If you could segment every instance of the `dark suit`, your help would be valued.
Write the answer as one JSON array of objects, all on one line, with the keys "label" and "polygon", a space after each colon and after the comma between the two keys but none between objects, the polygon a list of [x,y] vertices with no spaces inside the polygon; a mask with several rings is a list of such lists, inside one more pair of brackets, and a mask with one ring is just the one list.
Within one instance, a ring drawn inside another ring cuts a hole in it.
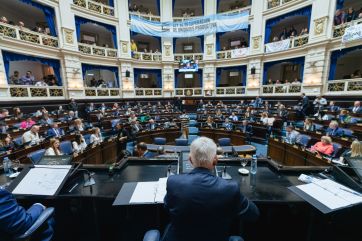
[{"label": "dark suit", "polygon": [[305,115],[303,116],[307,115],[307,113],[309,106],[309,98],[306,96],[305,95],[302,99],[302,103],[301,104],[302,110],[301,110],[303,115]]},{"label": "dark suit", "polygon": [[164,199],[165,207],[170,212],[171,223],[168,229],[165,233],[163,241],[228,241],[230,227],[234,219],[253,220],[257,219],[259,212],[255,205],[240,193],[240,189],[237,183],[233,181],[227,181],[215,176],[208,170],[204,168],[196,168],[188,174],[169,176],[167,183],[167,194]]},{"label": "dark suit", "polygon": [[[32,206],[27,210],[20,206],[18,204],[16,200],[11,193],[0,187],[0,239],[5,240],[9,239],[13,236],[21,235],[31,227],[43,211],[43,207],[36,204]],[[34,240],[45,241],[50,241],[53,235],[53,224],[54,220],[50,219],[46,228],[39,232],[35,234]]]},{"label": "dark suit", "polygon": [[146,129],[149,130],[154,130],[159,126],[155,123],[151,124],[149,122],[146,126]]},{"label": "dark suit", "polygon": [[249,125],[244,126],[242,125],[238,128],[240,129],[242,133],[246,133],[250,135],[254,134],[253,133],[253,129],[252,126],[248,124]]},{"label": "dark suit", "polygon": [[336,137],[340,137],[344,135],[344,131],[341,129],[337,127],[336,129],[327,128],[326,133],[328,135],[334,137],[334,136]]},{"label": "dark suit", "polygon": [[141,157],[148,158],[152,158],[156,156],[157,154],[153,152],[147,151],[143,154],[143,156]]},{"label": "dark suit", "polygon": [[60,128],[50,128],[49,130],[48,128],[47,135],[49,137],[59,137],[63,135],[64,135],[64,130]]}]

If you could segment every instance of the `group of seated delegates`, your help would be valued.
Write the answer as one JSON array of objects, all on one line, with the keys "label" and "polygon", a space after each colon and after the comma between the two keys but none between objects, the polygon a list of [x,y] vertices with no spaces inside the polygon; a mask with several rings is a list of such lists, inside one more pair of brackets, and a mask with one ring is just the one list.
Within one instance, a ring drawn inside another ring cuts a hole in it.
[{"label": "group of seated delegates", "polygon": [[362,114],[362,109],[360,101],[356,101],[354,102],[354,106],[349,108],[349,110],[347,109],[342,109],[338,106],[336,106],[334,101],[330,101],[329,106],[327,100],[322,96],[317,96],[315,100],[313,102],[314,112],[314,116],[321,120],[330,120],[335,117],[328,114],[324,114],[325,111],[333,112],[337,113],[339,110],[339,114],[336,116],[339,122],[343,124],[348,124],[352,123],[356,120],[354,119],[353,119],[351,115],[356,114]]},{"label": "group of seated delegates", "polygon": [[334,19],[333,21],[335,26],[337,26],[345,23],[350,22],[357,19],[361,19],[362,17],[362,8],[359,9],[361,10],[356,11],[351,7],[346,10],[341,9],[337,9],[335,13]]},{"label": "group of seated delegates", "polygon": [[143,14],[153,15],[152,11],[149,9],[145,7],[141,4],[142,5],[133,4],[133,6],[130,2],[129,7],[129,11],[131,12]]},{"label": "group of seated delegates", "polygon": [[188,9],[181,10],[181,16],[184,18],[194,17],[195,15],[195,11],[190,9],[191,8],[186,8]]},{"label": "group of seated delegates", "polygon": [[31,71],[28,70],[25,75],[20,77],[19,71],[15,70],[13,74],[13,75],[10,76],[9,80],[9,84],[14,85],[31,85],[40,87],[45,86],[55,86],[59,85],[57,83],[56,77],[53,75],[44,76],[43,79],[35,80],[35,78]]},{"label": "group of seated delegates", "polygon": [[33,30],[31,31],[37,32],[43,34],[50,34],[49,28],[48,27],[42,28],[42,27],[38,25],[31,28],[29,28],[25,27],[25,25],[23,21],[19,21],[18,24],[16,24],[12,21],[7,19],[7,17],[3,16],[0,18],[0,22],[3,23],[16,26],[21,30]]},{"label": "group of seated delegates", "polygon": [[225,51],[235,49],[244,48],[248,47],[248,44],[244,37],[242,39],[241,37],[240,45],[232,47],[230,46],[224,46],[222,47],[222,51]]},{"label": "group of seated delegates", "polygon": [[233,3],[230,3],[228,8],[222,9],[221,12],[227,12],[229,11],[238,10],[238,9],[246,7],[246,5],[243,1],[239,1],[237,0]]},{"label": "group of seated delegates", "polygon": [[362,78],[362,74],[360,69],[356,69],[353,73],[349,74],[343,76],[343,79],[353,79]]},{"label": "group of seated delegates", "polygon": [[300,84],[302,81],[300,79],[296,78],[295,77],[293,81],[287,79],[283,80],[276,79],[278,80],[274,81],[272,79],[268,79],[268,80],[266,84],[268,85],[281,84]]},{"label": "group of seated delegates", "polygon": [[272,40],[272,42],[275,42],[284,40],[295,37],[300,36],[306,35],[309,34],[308,28],[302,28],[300,32],[298,34],[298,31],[292,25],[288,31],[287,28],[284,28],[282,32],[282,33],[279,34],[279,36],[274,36]]}]

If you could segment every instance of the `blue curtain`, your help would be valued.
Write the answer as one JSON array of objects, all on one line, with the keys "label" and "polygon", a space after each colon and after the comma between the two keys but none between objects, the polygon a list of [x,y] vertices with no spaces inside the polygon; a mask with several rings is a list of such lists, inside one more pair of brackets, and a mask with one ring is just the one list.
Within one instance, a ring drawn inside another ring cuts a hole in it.
[{"label": "blue curtain", "polygon": [[344,0],[336,0],[337,2],[336,1],[337,4],[336,9],[342,9],[344,6]]},{"label": "blue curtain", "polygon": [[56,28],[54,19],[55,15],[54,9],[50,7],[46,6],[43,5],[36,2],[34,2],[31,0],[20,0],[20,1],[33,6],[37,8],[42,10],[45,16],[47,22],[48,28],[49,26],[50,34],[53,36],[57,36]]},{"label": "blue curtain", "polygon": [[134,82],[136,86],[140,87],[139,84],[139,78],[141,74],[146,74],[153,75],[156,79],[156,88],[162,88],[162,70],[160,69],[139,69],[135,68],[134,71]]},{"label": "blue curtain", "polygon": [[176,51],[176,44],[177,38],[173,38],[173,52],[175,55]]},{"label": "blue curtain", "polygon": [[82,69],[83,81],[85,78],[86,72],[89,70],[106,70],[110,71],[114,73],[116,78],[116,87],[119,87],[119,80],[118,67],[109,66],[95,65],[86,64],[82,63]]},{"label": "blue curtain", "polygon": [[297,10],[280,16],[267,20],[266,22],[265,39],[265,43],[268,43],[270,40],[270,38],[273,26],[274,26],[284,19],[295,16],[307,16],[308,18],[308,29],[310,29],[310,20],[311,16],[312,6],[308,6]]},{"label": "blue curtain", "polygon": [[205,9],[204,10],[205,7],[205,3],[204,5],[205,1],[204,3],[205,0],[201,0],[202,14],[203,15],[204,15]]},{"label": "blue curtain", "polygon": [[300,68],[299,77],[302,81],[303,83],[304,69],[305,57],[298,57],[300,58],[295,58],[291,59],[281,60],[277,61],[269,62],[264,63],[263,80],[263,84],[266,84],[268,80],[268,70],[275,65],[283,63],[288,63],[296,65],[300,65]]},{"label": "blue curtain", "polygon": [[105,24],[100,22],[98,22],[88,19],[76,16],[75,19],[76,30],[77,38],[78,42],[79,42],[81,38],[80,31],[80,26],[83,24],[92,23],[103,27],[109,31],[111,32],[114,45],[114,48],[118,48],[117,35],[116,27],[112,25]]},{"label": "blue curtain", "polygon": [[336,70],[339,57],[340,58],[349,53],[353,51],[360,50],[362,50],[362,45],[354,47],[348,48],[347,48],[340,50],[333,51],[331,55],[331,61],[329,73],[329,80],[334,80],[335,78]]},{"label": "blue curtain", "polygon": [[114,0],[109,0],[108,2],[109,6],[115,7],[114,6]]},{"label": "blue curtain", "polygon": [[26,55],[18,54],[12,52],[2,51],[5,69],[6,75],[9,82],[10,72],[10,62],[17,61],[29,61],[38,62],[42,64],[47,65],[53,68],[54,74],[57,80],[57,84],[62,87],[62,81],[60,71],[61,66],[60,65],[60,61],[55,59],[50,59],[46,58],[36,57]]},{"label": "blue curtain", "polygon": [[172,0],[172,13],[174,17],[175,8],[175,4],[176,0]]},{"label": "blue curtain", "polygon": [[241,73],[242,75],[242,86],[246,86],[246,76],[247,66],[245,65],[241,65],[243,66],[234,66],[221,68],[217,68],[216,73],[216,87],[220,87],[222,72],[223,71],[237,71]]},{"label": "blue curtain", "polygon": [[201,44],[201,53],[204,53],[204,36],[199,36]]},{"label": "blue curtain", "polygon": [[220,0],[217,0],[216,3],[217,4],[216,7],[216,13],[220,12],[219,11]]},{"label": "blue curtain", "polygon": [[216,44],[215,48],[216,46],[216,51],[221,51],[222,49],[222,47],[220,45],[220,41],[221,43],[220,39],[223,34],[226,34],[223,32],[217,32],[216,35]]},{"label": "blue curtain", "polygon": [[161,15],[160,2],[162,0],[156,0],[157,7],[158,13],[158,15]]},{"label": "blue curtain", "polygon": [[178,75],[179,73],[177,69],[175,69],[174,72],[174,79],[175,77],[174,81],[175,85],[174,88],[178,88],[179,84],[179,76]]},{"label": "blue curtain", "polygon": [[200,84],[200,87],[203,87],[203,73],[202,69],[198,69],[198,72],[197,73]]}]

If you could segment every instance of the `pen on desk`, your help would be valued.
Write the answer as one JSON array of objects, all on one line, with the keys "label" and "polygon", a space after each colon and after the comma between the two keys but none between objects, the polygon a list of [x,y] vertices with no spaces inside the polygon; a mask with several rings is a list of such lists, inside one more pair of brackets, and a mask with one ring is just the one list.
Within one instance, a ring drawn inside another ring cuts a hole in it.
[{"label": "pen on desk", "polygon": [[80,183],[76,183],[69,191],[70,194],[79,184]]},{"label": "pen on desk", "polygon": [[354,191],[343,188],[340,188],[340,190],[342,190],[346,192],[349,192],[350,193],[361,197],[362,195],[362,194],[359,193]]}]

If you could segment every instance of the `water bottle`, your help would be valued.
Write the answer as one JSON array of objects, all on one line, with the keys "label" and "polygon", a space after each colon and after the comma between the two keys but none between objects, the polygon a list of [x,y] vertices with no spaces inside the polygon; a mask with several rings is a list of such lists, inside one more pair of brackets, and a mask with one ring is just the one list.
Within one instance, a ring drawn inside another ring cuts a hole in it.
[{"label": "water bottle", "polygon": [[257,156],[254,154],[252,157],[251,164],[250,173],[252,174],[256,174],[257,172]]},{"label": "water bottle", "polygon": [[3,166],[4,172],[6,176],[10,176],[12,174],[11,167],[11,162],[9,158],[7,157],[6,156],[3,160]]}]

